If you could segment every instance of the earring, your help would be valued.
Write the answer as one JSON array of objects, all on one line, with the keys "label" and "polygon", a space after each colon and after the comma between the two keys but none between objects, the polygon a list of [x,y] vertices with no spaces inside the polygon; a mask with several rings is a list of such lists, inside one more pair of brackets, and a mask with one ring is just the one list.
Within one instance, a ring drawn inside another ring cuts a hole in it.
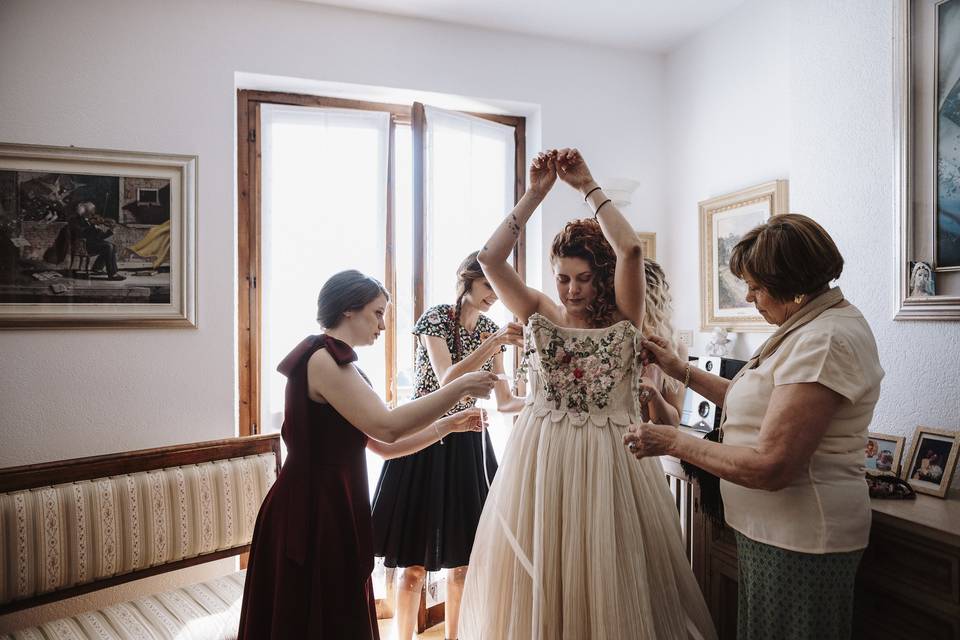
[{"label": "earring", "polygon": [[805,295],[801,294],[796,294],[798,295],[795,295],[793,300],[797,305],[802,304],[805,297]]}]

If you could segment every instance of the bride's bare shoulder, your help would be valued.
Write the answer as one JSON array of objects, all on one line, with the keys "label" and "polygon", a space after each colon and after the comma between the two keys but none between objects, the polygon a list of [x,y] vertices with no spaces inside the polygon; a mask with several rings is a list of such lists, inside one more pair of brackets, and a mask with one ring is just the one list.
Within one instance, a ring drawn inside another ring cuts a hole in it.
[{"label": "bride's bare shoulder", "polygon": [[528,318],[528,322],[536,316],[542,317],[551,323],[557,326],[564,326],[564,317],[562,311],[562,307],[553,301],[548,299],[545,303],[540,304],[537,310]]}]

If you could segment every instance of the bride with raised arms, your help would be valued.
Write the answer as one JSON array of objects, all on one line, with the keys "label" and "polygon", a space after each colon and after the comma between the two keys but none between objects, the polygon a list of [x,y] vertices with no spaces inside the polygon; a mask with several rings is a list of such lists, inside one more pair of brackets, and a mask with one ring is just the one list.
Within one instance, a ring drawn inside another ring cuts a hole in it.
[{"label": "bride with raised arms", "polygon": [[[678,515],[658,458],[645,458],[639,465],[621,445],[627,426],[641,421],[639,399],[643,364],[639,360],[645,293],[643,252],[631,225],[598,186],[577,149],[564,149],[539,154],[530,166],[530,188],[489,239],[478,257],[485,275],[500,299],[526,326],[524,356],[530,379],[530,393],[513,429],[504,456],[481,515],[464,590],[460,637],[468,640],[601,639],[609,640],[715,638],[716,632],[684,551]],[[579,191],[596,214],[593,219],[573,220],[553,239],[550,254],[560,304],[525,284],[508,261],[521,230],[558,178]]]}]

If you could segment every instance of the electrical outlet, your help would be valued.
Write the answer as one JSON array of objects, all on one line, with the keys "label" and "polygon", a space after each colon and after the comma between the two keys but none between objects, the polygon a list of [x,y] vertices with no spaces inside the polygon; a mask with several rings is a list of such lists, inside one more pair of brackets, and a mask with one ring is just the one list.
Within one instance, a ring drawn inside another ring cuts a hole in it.
[{"label": "electrical outlet", "polygon": [[679,342],[685,345],[688,349],[692,349],[693,345],[693,330],[678,330],[678,336]]}]

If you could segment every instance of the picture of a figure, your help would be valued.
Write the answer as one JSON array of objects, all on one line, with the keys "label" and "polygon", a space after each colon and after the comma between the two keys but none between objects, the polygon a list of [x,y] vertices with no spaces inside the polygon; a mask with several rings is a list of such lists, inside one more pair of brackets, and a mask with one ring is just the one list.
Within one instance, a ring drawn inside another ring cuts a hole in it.
[{"label": "picture of a figure", "polygon": [[111,304],[168,304],[170,300],[171,213],[170,179],[57,172],[2,170],[0,174],[0,296],[0,304],[100,303]]},{"label": "picture of a figure", "polygon": [[915,480],[921,480],[938,484],[943,477],[943,464],[945,459],[941,458],[937,452],[931,449],[927,449],[927,451],[918,462],[910,477]]},{"label": "picture of a figure", "polygon": [[865,451],[864,466],[867,471],[884,474],[897,473],[899,467],[900,455],[902,451],[903,438],[893,437],[886,438],[881,434],[870,434],[866,444]]},{"label": "picture of a figure", "polygon": [[869,468],[876,469],[876,462],[879,456],[879,448],[876,441],[873,439],[869,439],[866,446],[865,453],[866,466]]},{"label": "picture of a figure", "polygon": [[893,465],[894,463],[894,454],[892,450],[888,449],[881,449],[877,457],[875,467],[877,471],[890,472],[894,471]]},{"label": "picture of a figure", "polygon": [[106,280],[124,280],[125,276],[119,274],[118,270],[115,244],[111,239],[116,222],[97,215],[95,205],[88,201],[77,204],[75,212],[68,220],[66,226],[62,227],[53,245],[44,254],[44,261],[54,264],[63,263],[68,257],[72,260],[79,255],[82,261],[89,261],[90,257],[95,257],[91,273],[106,273]]},{"label": "picture of a figure", "polygon": [[909,475],[909,480],[918,480],[936,485],[940,485],[947,470],[946,466],[954,443],[952,439],[930,434],[921,434]]},{"label": "picture of a figure", "polygon": [[949,0],[937,6],[937,85],[937,199],[936,268],[960,268],[960,0]]},{"label": "picture of a figure", "polygon": [[196,327],[196,258],[197,156],[0,143],[0,327]]},{"label": "picture of a figure", "polygon": [[935,295],[935,283],[934,274],[929,264],[922,262],[914,262],[911,268],[910,285],[910,297],[919,297]]}]

